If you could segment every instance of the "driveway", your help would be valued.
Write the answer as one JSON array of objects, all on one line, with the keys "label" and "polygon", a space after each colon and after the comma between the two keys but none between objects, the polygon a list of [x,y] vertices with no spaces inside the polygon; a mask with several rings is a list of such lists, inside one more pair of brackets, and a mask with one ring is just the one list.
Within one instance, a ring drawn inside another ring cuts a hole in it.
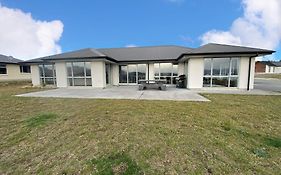
[{"label": "driveway", "polygon": [[92,88],[62,88],[56,89],[30,93],[18,95],[16,96],[27,97],[46,97],[69,98],[81,98],[104,99],[124,99],[145,100],[162,100],[185,101],[209,101],[209,100],[195,92],[193,92],[187,89],[178,89],[174,87],[168,87],[166,91],[154,90],[147,90],[139,91],[136,86],[120,86],[118,87],[109,87],[104,89]]},{"label": "driveway", "polygon": [[256,89],[267,91],[276,92],[281,92],[281,80],[277,79],[269,79],[259,78],[255,78],[254,87]]}]

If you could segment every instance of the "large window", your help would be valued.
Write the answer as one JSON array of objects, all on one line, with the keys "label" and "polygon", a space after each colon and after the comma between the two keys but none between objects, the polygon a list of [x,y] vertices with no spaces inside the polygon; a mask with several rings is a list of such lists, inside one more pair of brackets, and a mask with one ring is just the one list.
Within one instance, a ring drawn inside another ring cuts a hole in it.
[{"label": "large window", "polygon": [[31,71],[30,66],[26,65],[21,65],[20,68],[20,72],[23,73],[31,73]]},{"label": "large window", "polygon": [[139,80],[145,80],[146,78],[146,64],[131,64],[127,65],[120,65],[119,68],[119,83],[126,84],[137,84]]},{"label": "large window", "polygon": [[238,67],[239,58],[207,58],[205,59],[204,60],[204,69],[203,86],[206,87],[237,87],[238,83],[238,73],[239,65]]},{"label": "large window", "polygon": [[0,64],[0,74],[7,74],[7,69],[5,64]]},{"label": "large window", "polygon": [[40,76],[41,84],[46,85],[55,85],[56,83],[56,77],[55,68],[54,64],[41,64],[43,65],[39,65],[39,72]]},{"label": "large window", "polygon": [[154,77],[156,80],[159,79],[166,80],[166,84],[176,84],[176,77],[178,77],[178,66],[177,64],[167,63],[155,63],[154,66]]},{"label": "large window", "polygon": [[91,70],[91,66],[90,62],[70,62],[66,63],[67,67],[67,71],[68,85],[71,86],[92,86]]}]

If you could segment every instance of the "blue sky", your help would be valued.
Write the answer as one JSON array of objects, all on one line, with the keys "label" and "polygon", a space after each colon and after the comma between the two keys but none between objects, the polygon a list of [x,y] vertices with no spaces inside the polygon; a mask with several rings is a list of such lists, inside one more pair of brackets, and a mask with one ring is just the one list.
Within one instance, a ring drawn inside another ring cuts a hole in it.
[{"label": "blue sky", "polygon": [[[230,27],[235,20],[243,15],[243,7],[240,0],[218,0],[214,1],[198,0],[103,0],[83,0],[79,1],[59,0],[37,1],[39,0],[0,0],[2,6],[13,9],[19,9],[25,13],[31,13],[33,20],[47,21],[60,20],[63,25],[63,31],[57,43],[63,52],[84,48],[92,47],[96,48],[111,47],[124,47],[130,45],[142,46],[153,45],[165,45],[169,44],[176,45],[181,45],[191,47],[199,47],[203,42],[201,38],[205,33],[214,29],[220,31],[228,31]],[[280,43],[276,48],[280,51]],[[279,52],[277,57],[281,58]]]}]

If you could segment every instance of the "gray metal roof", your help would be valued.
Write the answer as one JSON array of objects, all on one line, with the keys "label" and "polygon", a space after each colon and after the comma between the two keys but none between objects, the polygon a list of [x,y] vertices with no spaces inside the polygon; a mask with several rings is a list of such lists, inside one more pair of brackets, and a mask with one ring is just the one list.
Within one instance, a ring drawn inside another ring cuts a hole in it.
[{"label": "gray metal roof", "polygon": [[88,49],[83,49],[75,51],[69,52],[64,53],[50,56],[42,58],[43,59],[57,59],[74,58],[86,58],[99,57],[103,57],[107,56],[105,55],[102,53],[101,53],[95,49],[91,48],[86,48]]},{"label": "gray metal roof", "polygon": [[17,59],[11,56],[7,56],[3,55],[0,54],[0,63],[13,64],[17,64],[23,60],[21,60]]},{"label": "gray metal roof", "polygon": [[84,49],[68,52],[63,53],[49,56],[33,59],[24,62],[33,63],[39,63],[44,61],[53,60],[71,59],[92,58],[96,58],[105,57],[107,56],[100,52],[95,49],[91,48],[88,48]]},{"label": "gray metal roof", "polygon": [[220,44],[213,43],[209,43],[198,48],[192,50],[192,52],[185,53],[188,55],[194,55],[215,54],[219,54],[234,53],[232,54],[239,53],[249,53],[270,54],[274,52],[276,52],[275,51],[263,49],[247,47],[230,45]]},{"label": "gray metal roof", "polygon": [[149,46],[147,47],[139,47],[119,48],[99,49],[97,49],[97,50],[114,59],[118,61],[119,62],[142,61],[146,61],[171,60],[176,60],[182,53],[189,52],[193,49],[185,47],[177,46]]},{"label": "gray metal roof", "polygon": [[118,62],[125,62],[148,61],[169,61],[173,60],[175,61],[179,59],[184,55],[195,55],[218,54],[257,54],[270,54],[276,51],[262,49],[246,47],[238,46],[226,45],[210,43],[211,44],[204,45],[200,47],[195,49],[186,47],[169,45],[165,46],[154,46],[140,47],[118,48],[103,48],[99,49],[89,48],[50,56],[24,61],[27,63],[38,63],[44,61],[56,60],[77,59],[89,58],[92,59],[102,58],[107,59],[111,61]]},{"label": "gray metal roof", "polygon": [[274,61],[270,61],[271,65],[269,66],[281,67],[281,61],[278,62]]}]

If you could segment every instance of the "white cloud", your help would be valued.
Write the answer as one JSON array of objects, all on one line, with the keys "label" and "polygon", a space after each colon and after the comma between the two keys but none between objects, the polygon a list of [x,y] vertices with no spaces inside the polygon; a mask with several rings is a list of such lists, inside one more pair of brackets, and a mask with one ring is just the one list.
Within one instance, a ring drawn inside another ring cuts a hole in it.
[{"label": "white cloud", "polygon": [[60,53],[61,52],[61,48],[58,42],[60,40],[63,30],[63,24],[60,20],[48,21],[42,21],[33,19],[30,13],[26,13],[18,9],[14,9],[5,7],[0,4],[0,53],[6,55],[11,55],[17,58],[28,60],[27,59]]},{"label": "white cloud", "polygon": [[131,47],[136,47],[138,46],[133,44],[129,44],[124,47],[126,47],[130,48]]},{"label": "white cloud", "polygon": [[281,41],[281,0],[242,0],[242,3],[244,12],[243,16],[236,19],[232,24],[229,30],[227,31],[212,30],[207,32],[200,37],[202,44],[213,42],[227,44],[245,45],[246,46],[257,47],[269,49],[277,49]]}]

